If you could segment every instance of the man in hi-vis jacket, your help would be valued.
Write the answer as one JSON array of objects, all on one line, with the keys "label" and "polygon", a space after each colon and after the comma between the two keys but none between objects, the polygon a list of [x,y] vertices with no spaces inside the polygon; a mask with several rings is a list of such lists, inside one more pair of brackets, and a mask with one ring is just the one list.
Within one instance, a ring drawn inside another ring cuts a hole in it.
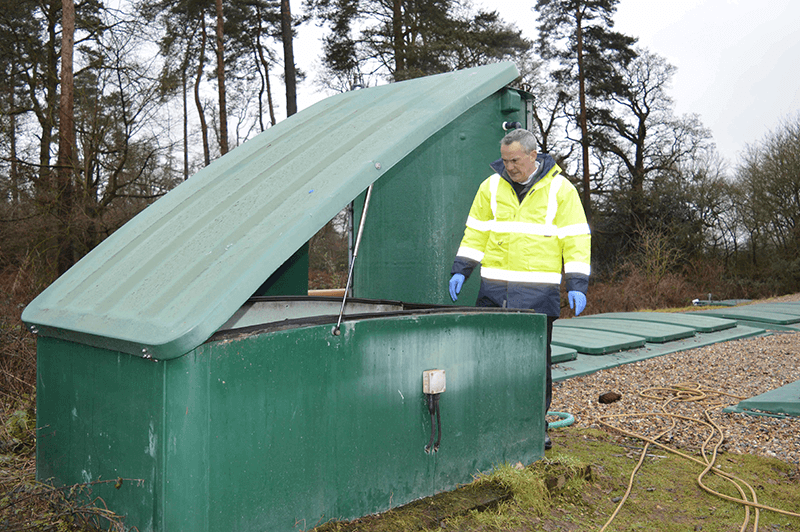
[{"label": "man in hi-vis jacket", "polygon": [[[549,409],[552,397],[551,350],[552,327],[560,312],[560,287],[563,273],[570,306],[578,316],[585,308],[590,268],[590,231],[577,190],[561,173],[561,169],[549,154],[536,154],[536,137],[525,129],[516,129],[509,132],[500,142],[501,159],[490,164],[495,173],[481,183],[471,207],[464,234],[453,265],[449,289],[452,300],[456,301],[465,280],[477,265],[481,263],[481,283],[476,306],[530,309],[547,315],[547,356],[545,409]],[[545,434],[545,449],[551,448],[550,438]]]}]

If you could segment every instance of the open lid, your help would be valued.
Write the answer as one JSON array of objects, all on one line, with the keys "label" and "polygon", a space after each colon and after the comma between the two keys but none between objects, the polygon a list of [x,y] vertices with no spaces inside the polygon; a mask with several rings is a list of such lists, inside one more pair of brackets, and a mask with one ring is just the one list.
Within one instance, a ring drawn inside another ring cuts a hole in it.
[{"label": "open lid", "polygon": [[178,358],[207,340],[287,259],[352,200],[438,130],[519,76],[514,64],[507,62],[348,92],[330,97],[283,121],[211,163],[130,220],[41,293],[24,311],[21,319],[40,334],[157,359]]}]

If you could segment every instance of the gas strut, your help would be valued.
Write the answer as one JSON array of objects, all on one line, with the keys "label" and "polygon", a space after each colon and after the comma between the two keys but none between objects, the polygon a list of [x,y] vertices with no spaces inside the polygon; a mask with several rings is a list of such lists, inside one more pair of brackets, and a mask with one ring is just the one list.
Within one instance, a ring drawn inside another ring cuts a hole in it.
[{"label": "gas strut", "polygon": [[346,286],[340,311],[336,325],[331,332],[336,336],[340,335],[340,327],[353,275],[355,261],[357,256],[362,235],[373,188],[373,184],[370,184],[367,190],[364,206],[354,247],[353,254],[349,270]]}]

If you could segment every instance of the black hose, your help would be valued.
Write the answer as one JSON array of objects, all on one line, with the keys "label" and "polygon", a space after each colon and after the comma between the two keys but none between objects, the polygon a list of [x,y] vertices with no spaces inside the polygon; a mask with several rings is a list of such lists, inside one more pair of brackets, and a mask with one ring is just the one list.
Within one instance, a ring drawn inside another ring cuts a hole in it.
[{"label": "black hose", "polygon": [[[426,394],[427,404],[431,419],[431,434],[429,442],[425,449],[425,453],[437,452],[441,442],[441,418],[439,406],[439,394]],[[438,434],[438,435],[434,444],[434,437]]]},{"label": "black hose", "polygon": [[439,393],[434,396],[435,409],[437,421],[437,432],[438,434],[436,442],[433,448],[434,452],[438,451],[441,441],[441,418],[439,404]]}]

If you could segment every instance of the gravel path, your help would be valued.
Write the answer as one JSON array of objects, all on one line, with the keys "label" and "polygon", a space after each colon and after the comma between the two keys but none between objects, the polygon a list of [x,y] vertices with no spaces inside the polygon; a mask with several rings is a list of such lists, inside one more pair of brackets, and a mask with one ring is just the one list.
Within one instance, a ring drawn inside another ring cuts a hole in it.
[{"label": "gravel path", "polygon": [[[796,381],[800,379],[800,333],[773,333],[772,335],[721,343],[654,358],[555,383],[551,411],[569,412],[575,416],[576,426],[599,428],[601,416],[625,415],[625,417],[607,418],[608,423],[652,438],[670,427],[673,417],[649,415],[631,416],[627,414],[667,412],[703,421],[705,409],[722,402],[725,406],[738,403],[740,399],[717,393],[749,398]],[[723,431],[725,438],[721,451],[768,456],[800,466],[800,417],[782,418],[722,412],[722,406],[710,411],[711,418]],[[698,422],[679,419],[678,424],[657,441],[684,451],[697,451],[713,431]],[[668,399],[677,397],[676,389],[696,389],[705,391],[683,394],[692,401],[673,401],[663,406]],[[598,397],[608,391],[622,394],[618,401],[607,404],[600,403]],[[775,299],[769,301],[799,301],[800,294]],[[648,389],[652,389],[650,398],[640,395]],[[709,445],[711,449],[718,440],[713,440]]]}]

